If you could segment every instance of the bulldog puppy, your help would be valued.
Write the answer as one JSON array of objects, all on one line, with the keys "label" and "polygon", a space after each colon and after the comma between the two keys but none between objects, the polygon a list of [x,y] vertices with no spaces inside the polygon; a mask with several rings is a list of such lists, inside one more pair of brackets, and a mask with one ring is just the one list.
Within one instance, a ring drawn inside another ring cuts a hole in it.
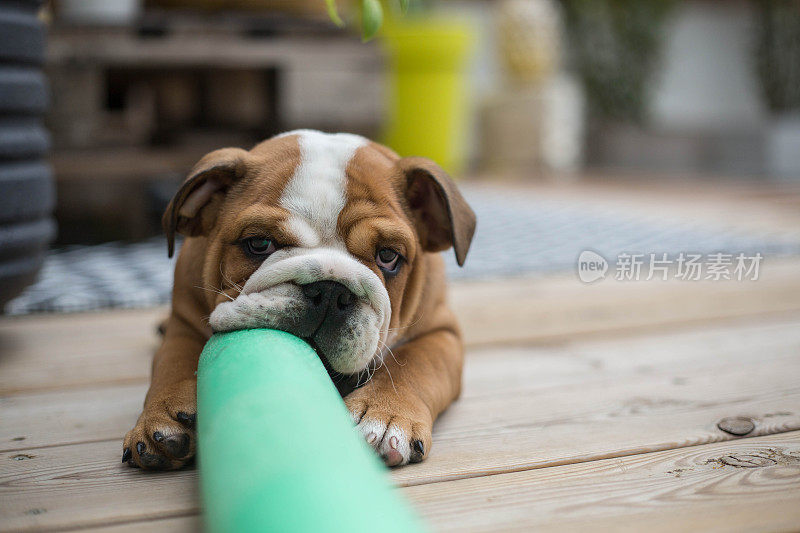
[{"label": "bulldog puppy", "polygon": [[387,148],[356,135],[297,130],[266,140],[249,151],[229,147],[209,153],[196,165],[167,208],[162,220],[172,256],[176,231],[186,236],[177,261],[171,309],[162,344],[154,357],[151,383],[140,419],[124,439],[122,462],[148,469],[177,469],[195,455],[196,371],[199,355],[212,332],[264,327],[283,330],[303,338],[314,347],[342,393],[358,430],[390,467],[423,460],[430,451],[433,420],[460,394],[463,350],[458,324],[446,301],[446,282],[441,252],[453,246],[459,266],[463,264],[476,226],[476,217],[446,173],[431,160],[416,157],[402,158]]}]

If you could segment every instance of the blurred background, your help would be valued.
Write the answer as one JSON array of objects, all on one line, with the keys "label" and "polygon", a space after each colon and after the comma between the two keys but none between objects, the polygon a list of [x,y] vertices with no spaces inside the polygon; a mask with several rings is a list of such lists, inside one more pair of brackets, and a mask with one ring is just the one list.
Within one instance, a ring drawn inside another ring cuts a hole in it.
[{"label": "blurred background", "polygon": [[388,144],[402,155],[431,156],[459,180],[481,221],[470,259],[462,271],[449,262],[453,277],[486,278],[573,271],[579,251],[589,248],[611,258],[621,251],[800,254],[800,226],[791,214],[800,208],[800,2],[784,0],[437,0],[412,1],[405,15],[395,0],[384,1],[382,25],[373,39],[363,42],[361,2],[338,1],[344,28],[332,21],[324,0],[63,0],[4,2],[0,8],[0,301],[9,315],[155,305],[168,301],[172,269],[160,231],[160,214],[190,167],[206,152],[224,146],[248,147],[282,130],[306,128],[359,133]]}]

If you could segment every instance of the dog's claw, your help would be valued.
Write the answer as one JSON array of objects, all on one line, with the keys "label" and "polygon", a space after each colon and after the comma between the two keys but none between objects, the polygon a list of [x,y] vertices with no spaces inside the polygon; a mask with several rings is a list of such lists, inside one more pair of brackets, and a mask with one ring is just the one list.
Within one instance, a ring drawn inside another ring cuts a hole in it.
[{"label": "dog's claw", "polygon": [[196,413],[188,414],[184,412],[179,412],[174,416],[180,423],[189,428],[194,428],[196,421]]},{"label": "dog's claw", "polygon": [[187,378],[159,392],[159,396],[149,402],[145,407],[136,424],[126,435],[123,441],[123,463],[127,458],[127,463],[132,467],[140,467],[147,470],[175,470],[181,468],[189,463],[195,453],[195,432],[193,428],[196,421],[196,380]]},{"label": "dog's claw", "polygon": [[381,395],[367,389],[358,389],[345,398],[345,403],[354,421],[359,420],[356,425],[357,432],[361,434],[368,445],[374,449],[383,460],[386,465],[391,467],[423,461],[430,444],[430,418],[422,407],[415,409],[413,403],[406,404],[407,409],[398,410],[389,402],[381,401]]},{"label": "dog's claw", "polygon": [[425,452],[424,445],[421,440],[414,440],[412,444],[412,445],[414,452],[415,452],[421,456],[424,456]]}]

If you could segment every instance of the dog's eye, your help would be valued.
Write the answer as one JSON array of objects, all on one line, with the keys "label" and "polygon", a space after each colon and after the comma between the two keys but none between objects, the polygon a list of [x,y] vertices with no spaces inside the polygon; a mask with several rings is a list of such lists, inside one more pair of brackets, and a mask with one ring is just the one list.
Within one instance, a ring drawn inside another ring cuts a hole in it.
[{"label": "dog's eye", "polygon": [[276,247],[274,243],[271,239],[263,237],[252,237],[244,240],[244,249],[250,254],[254,256],[266,256],[276,251]]},{"label": "dog's eye", "polygon": [[381,248],[376,255],[376,262],[379,267],[380,268],[388,273],[395,273],[400,264],[400,256],[398,252],[389,248]]}]

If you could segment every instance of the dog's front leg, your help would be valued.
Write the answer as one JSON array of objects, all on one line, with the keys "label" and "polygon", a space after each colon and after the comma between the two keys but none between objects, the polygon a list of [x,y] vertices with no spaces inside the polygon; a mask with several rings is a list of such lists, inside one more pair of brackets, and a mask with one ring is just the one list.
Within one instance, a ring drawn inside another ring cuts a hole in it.
[{"label": "dog's front leg", "polygon": [[376,370],[368,382],[348,395],[345,402],[359,430],[366,440],[379,454],[387,465],[393,466],[422,461],[432,448],[431,433],[433,423],[439,415],[460,393],[463,358],[463,346],[456,330],[444,328],[423,334],[395,348],[385,355],[382,366]]},{"label": "dog's front leg", "polygon": [[143,410],[134,428],[128,432],[124,440],[122,460],[130,465],[150,469],[175,469],[185,465],[195,454],[196,388],[196,371],[199,357],[206,339],[173,314],[168,322],[163,343],[156,353],[153,362],[151,384],[145,399]]}]

